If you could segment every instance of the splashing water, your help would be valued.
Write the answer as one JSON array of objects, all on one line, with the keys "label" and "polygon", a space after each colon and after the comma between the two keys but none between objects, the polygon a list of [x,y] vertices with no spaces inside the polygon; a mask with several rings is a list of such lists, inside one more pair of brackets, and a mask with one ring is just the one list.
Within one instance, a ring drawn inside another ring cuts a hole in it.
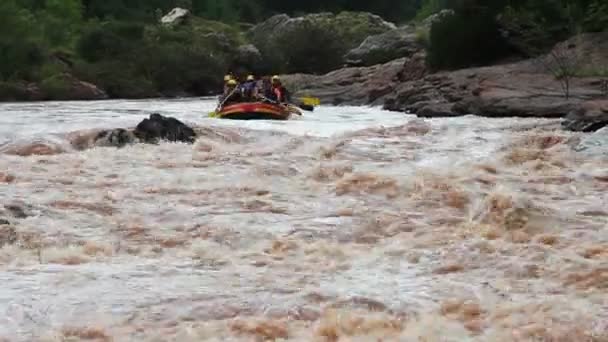
[{"label": "splashing water", "polygon": [[[534,340],[575,341],[608,339],[608,195],[608,164],[605,134],[583,135],[559,131],[559,121],[534,119],[492,119],[472,117],[427,120],[366,107],[324,107],[288,122],[230,121],[203,118],[216,104],[211,99],[183,100],[72,102],[0,105],[0,218],[12,224],[0,226],[0,338],[18,341],[45,340],[230,340],[365,341],[369,340],[436,341],[523,341]],[[198,128],[202,135],[194,145],[167,143],[75,151],[71,139],[84,130],[134,126],[151,112],[173,116]]]}]

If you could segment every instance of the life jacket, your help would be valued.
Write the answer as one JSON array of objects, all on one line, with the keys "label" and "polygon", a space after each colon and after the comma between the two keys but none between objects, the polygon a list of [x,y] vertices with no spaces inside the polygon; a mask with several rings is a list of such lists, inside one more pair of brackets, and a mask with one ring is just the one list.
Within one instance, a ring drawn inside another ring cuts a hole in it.
[{"label": "life jacket", "polygon": [[271,83],[263,83],[262,86],[262,95],[266,98],[270,100],[275,101],[277,100],[276,95],[273,88],[270,84]]},{"label": "life jacket", "polygon": [[243,96],[247,98],[251,98],[253,95],[254,90],[256,86],[256,82],[254,81],[247,81],[242,85],[241,89]]},{"label": "life jacket", "polygon": [[288,91],[284,86],[280,85],[278,86],[273,86],[272,90],[276,97],[276,101],[283,102],[287,102],[290,100],[290,96]]}]

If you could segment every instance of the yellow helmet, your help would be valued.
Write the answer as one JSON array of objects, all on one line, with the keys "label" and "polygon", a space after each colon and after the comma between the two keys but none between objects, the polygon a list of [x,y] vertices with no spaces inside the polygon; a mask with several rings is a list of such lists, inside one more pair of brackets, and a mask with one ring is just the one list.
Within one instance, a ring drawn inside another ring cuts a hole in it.
[{"label": "yellow helmet", "polygon": [[247,76],[247,81],[254,81],[255,79],[256,78],[252,75],[248,75],[250,76]]},{"label": "yellow helmet", "polygon": [[237,81],[233,79],[229,79],[231,80],[228,80],[227,84],[230,86],[235,86],[237,85]]},{"label": "yellow helmet", "polygon": [[272,81],[280,81],[280,79],[278,75],[274,75],[273,77],[272,75]]},{"label": "yellow helmet", "polygon": [[227,82],[231,80],[232,78],[232,76],[230,75],[225,75],[224,77],[224,81]]}]

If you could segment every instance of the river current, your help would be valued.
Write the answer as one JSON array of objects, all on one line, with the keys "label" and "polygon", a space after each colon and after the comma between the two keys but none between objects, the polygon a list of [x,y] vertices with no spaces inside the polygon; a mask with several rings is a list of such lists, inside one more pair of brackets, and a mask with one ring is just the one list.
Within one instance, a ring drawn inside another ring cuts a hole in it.
[{"label": "river current", "polygon": [[[558,120],[467,117],[428,119],[366,107],[322,107],[287,122],[233,121],[204,118],[216,103],[210,99],[70,102],[0,104],[0,218],[11,223],[0,227],[0,341],[202,341],[607,341],[608,337],[608,141],[605,130],[590,135],[561,131]],[[132,127],[152,112],[173,116],[196,128],[201,137],[192,145],[177,143],[74,149],[74,140],[94,129]]]}]

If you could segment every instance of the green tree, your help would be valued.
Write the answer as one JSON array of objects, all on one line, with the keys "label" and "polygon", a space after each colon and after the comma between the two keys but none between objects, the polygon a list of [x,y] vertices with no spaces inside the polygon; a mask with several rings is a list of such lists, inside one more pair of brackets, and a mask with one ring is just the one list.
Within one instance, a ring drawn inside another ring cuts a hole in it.
[{"label": "green tree", "polygon": [[52,46],[69,46],[74,40],[82,24],[82,15],[83,9],[80,0],[46,0],[43,9],[39,9],[36,13],[37,21],[43,28],[45,41]]},{"label": "green tree", "polygon": [[0,78],[4,80],[11,79],[22,79],[29,80],[33,78],[35,74],[34,70],[40,66],[44,60],[44,51],[40,45],[39,34],[34,16],[29,10],[19,7],[15,0],[4,0],[0,2]]},{"label": "green tree", "polygon": [[463,0],[460,4],[451,4],[456,13],[447,16],[432,25],[429,38],[430,44],[428,48],[427,61],[432,68],[439,69],[445,68],[450,69],[481,65],[493,62],[507,53],[507,44],[500,34],[499,27],[495,19],[499,7],[495,4],[489,6],[473,5],[474,1]]}]

